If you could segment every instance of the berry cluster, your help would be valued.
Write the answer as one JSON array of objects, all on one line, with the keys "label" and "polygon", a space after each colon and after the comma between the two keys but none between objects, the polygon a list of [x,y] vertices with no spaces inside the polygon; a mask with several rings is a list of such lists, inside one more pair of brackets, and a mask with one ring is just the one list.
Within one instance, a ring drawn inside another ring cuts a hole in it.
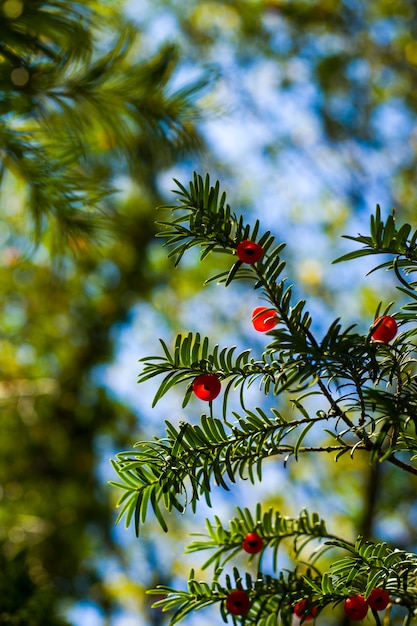
[{"label": "berry cluster", "polygon": [[242,240],[237,246],[237,255],[240,261],[244,263],[252,265],[259,261],[263,255],[263,250],[261,246],[257,243],[249,240]]},{"label": "berry cluster", "polygon": [[252,313],[252,323],[255,329],[260,332],[265,332],[275,327],[278,323],[279,319],[275,310],[270,308],[261,306],[254,309]]},{"label": "berry cluster", "polygon": [[388,605],[390,601],[389,593],[385,590],[379,587],[373,589],[367,600],[361,595],[350,596],[344,603],[344,612],[349,619],[353,621],[359,621],[365,618],[369,607],[375,611],[380,611],[385,609]]},{"label": "berry cluster", "polygon": [[221,384],[219,378],[215,374],[211,373],[205,373],[207,374],[202,374],[195,378],[192,385],[192,389],[195,395],[200,399],[206,401],[211,401],[215,399],[219,394],[221,390]]},{"label": "berry cluster", "polygon": [[252,532],[247,534],[242,542],[242,547],[244,551],[250,554],[257,554],[262,550],[263,546],[263,539],[256,532]]},{"label": "berry cluster", "polygon": [[[247,592],[240,590],[233,590],[228,595],[226,599],[226,608],[229,613],[236,616],[240,616],[246,614],[250,607],[250,600]],[[242,542],[242,547],[245,552],[252,555],[259,553],[262,549],[264,544],[262,537],[256,532],[250,532],[245,535]]]},{"label": "berry cluster", "polygon": [[250,607],[250,600],[248,595],[245,591],[237,589],[230,592],[227,597],[225,602],[227,611],[231,614],[236,616],[240,616],[246,614]]},{"label": "berry cluster", "polygon": [[302,600],[296,603],[293,610],[295,615],[300,618],[304,618],[305,621],[313,620],[317,613],[317,606],[311,606],[311,600]]},{"label": "berry cluster", "polygon": [[392,316],[386,315],[377,317],[374,322],[372,328],[371,336],[374,341],[383,343],[387,343],[391,341],[397,334],[398,326],[396,320]]}]

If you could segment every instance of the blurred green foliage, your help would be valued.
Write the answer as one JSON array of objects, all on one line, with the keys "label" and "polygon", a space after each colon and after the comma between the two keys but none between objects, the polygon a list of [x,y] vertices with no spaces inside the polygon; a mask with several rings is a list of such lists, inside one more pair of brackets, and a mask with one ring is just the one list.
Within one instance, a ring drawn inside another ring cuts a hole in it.
[{"label": "blurred green foliage", "polygon": [[138,429],[137,416],[101,386],[95,369],[113,358],[115,325],[126,323],[132,306],[139,300],[148,298],[157,276],[147,263],[147,247],[154,234],[154,206],[161,202],[157,187],[157,173],[185,155],[198,154],[204,144],[194,124],[198,111],[197,98],[206,79],[178,88],[172,84],[179,58],[175,46],[166,46],[150,56],[141,46],[141,33],[123,19],[120,2],[0,1],[0,178],[1,300],[0,315],[2,436],[0,443],[0,562],[0,623],[26,626],[63,624],[62,611],[72,599],[94,602],[109,616],[118,602],[114,589],[107,587],[99,561],[111,556],[120,559],[120,551],[113,534],[114,500],[99,474],[102,440],[117,448],[130,444],[133,431]]}]

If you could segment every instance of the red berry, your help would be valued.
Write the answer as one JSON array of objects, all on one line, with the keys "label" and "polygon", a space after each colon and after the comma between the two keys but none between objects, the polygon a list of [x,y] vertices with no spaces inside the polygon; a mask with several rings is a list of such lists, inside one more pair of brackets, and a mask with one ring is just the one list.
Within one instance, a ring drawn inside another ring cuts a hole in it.
[{"label": "red berry", "polygon": [[260,332],[265,332],[272,329],[278,324],[279,320],[278,316],[276,311],[270,308],[266,307],[258,307],[253,310],[252,315],[252,323],[255,329]]},{"label": "red berry", "polygon": [[317,606],[312,607],[307,614],[306,611],[311,603],[309,600],[302,600],[294,605],[294,612],[297,617],[304,618],[306,621],[311,620],[314,618],[317,612]]},{"label": "red berry", "polygon": [[371,592],[368,598],[368,603],[371,609],[378,611],[383,610],[386,608],[390,601],[389,593],[381,588],[374,588]]},{"label": "red berry", "polygon": [[249,610],[250,606],[250,601],[248,595],[245,591],[241,590],[235,590],[230,592],[226,599],[226,607],[227,611],[233,615],[244,615]]},{"label": "red berry", "polygon": [[348,618],[354,621],[359,621],[363,619],[366,615],[368,610],[368,603],[362,595],[350,596],[352,597],[347,598],[344,604],[344,611]]},{"label": "red berry", "polygon": [[387,343],[393,339],[397,333],[398,326],[393,316],[379,316],[374,322],[373,327],[377,326],[371,335],[373,340],[385,343]]},{"label": "red berry", "polygon": [[256,532],[252,532],[247,534],[242,542],[242,547],[244,551],[250,554],[256,554],[262,550],[263,544],[263,540]]},{"label": "red berry", "polygon": [[219,378],[214,374],[209,373],[205,374],[201,374],[193,381],[192,388],[193,391],[198,398],[205,401],[210,401],[214,399],[219,395],[221,388],[221,384]]},{"label": "red berry", "polygon": [[254,264],[262,258],[263,254],[263,250],[261,246],[255,242],[248,240],[243,240],[238,244],[237,249],[237,255],[240,261],[244,263],[250,264]]}]

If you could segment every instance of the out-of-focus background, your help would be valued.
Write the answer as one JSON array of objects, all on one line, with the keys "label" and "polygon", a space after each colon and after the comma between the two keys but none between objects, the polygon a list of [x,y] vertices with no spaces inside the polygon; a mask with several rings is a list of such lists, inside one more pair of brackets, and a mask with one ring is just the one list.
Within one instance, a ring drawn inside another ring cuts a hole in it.
[{"label": "out-of-focus background", "polygon": [[[115,525],[117,490],[107,484],[114,478],[109,461],[116,452],[164,432],[164,419],[183,420],[180,388],[151,409],[154,385],[136,386],[140,357],[157,353],[159,336],[170,342],[178,332],[198,331],[222,344],[262,350],[263,340],[248,323],[257,298],[243,288],[203,287],[204,280],[226,262],[213,257],[200,266],[192,253],[176,271],[156,235],[155,221],[167,216],[158,206],[175,201],[173,177],[187,184],[195,170],[220,181],[234,210],[286,242],[287,274],[300,297],[307,297],[318,336],[335,316],[366,333],[379,301],[397,297],[386,273],[366,275],[371,266],[365,260],[334,267],[330,261],[351,247],[340,235],[364,232],[377,202],[386,216],[395,206],[398,221],[415,223],[417,146],[417,11],[413,0],[231,0],[223,1],[143,0],[95,2],[0,0],[0,502],[0,624],[35,626],[160,626],[170,618],[151,607],[144,590],[157,584],[181,585],[197,556],[183,556],[189,532],[204,531],[204,517],[214,513],[202,508],[197,516],[174,517],[167,536],[150,523],[139,540],[130,529]],[[359,532],[393,541],[401,547],[416,548],[414,481],[384,469],[372,470],[357,457],[354,466],[345,458],[313,468],[307,458],[298,464],[270,463],[261,489],[239,484],[228,494],[214,493],[215,513],[228,517],[236,504],[250,506],[260,498],[290,516],[306,506],[319,511],[337,531],[353,537]],[[256,405],[274,406],[278,399],[261,397],[254,389],[249,399]],[[213,624],[213,614],[188,617],[188,624]],[[202,407],[194,400],[187,408],[187,419],[196,419]],[[391,484],[402,498],[391,505]]]}]

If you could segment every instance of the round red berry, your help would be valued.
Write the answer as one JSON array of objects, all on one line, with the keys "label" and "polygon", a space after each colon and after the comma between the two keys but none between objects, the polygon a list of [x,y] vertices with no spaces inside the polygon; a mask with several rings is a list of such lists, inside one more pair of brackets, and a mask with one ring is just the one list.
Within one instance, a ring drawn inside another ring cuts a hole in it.
[{"label": "round red berry", "polygon": [[377,611],[384,610],[390,602],[390,598],[389,593],[381,588],[374,588],[371,592],[368,598],[368,604],[372,609]]},{"label": "round red berry", "polygon": [[272,329],[278,324],[279,320],[278,316],[276,311],[270,308],[266,307],[256,307],[252,313],[252,323],[255,329],[260,332],[265,332]]},{"label": "round red berry", "polygon": [[206,401],[210,401],[216,398],[219,394],[221,389],[221,385],[220,381],[216,375],[211,373],[202,374],[195,378],[192,384],[192,389],[196,396],[200,399]]},{"label": "round red berry", "polygon": [[306,621],[314,619],[317,612],[317,607],[315,606],[308,610],[308,608],[311,603],[309,600],[302,600],[294,605],[294,612],[297,617],[304,618]]},{"label": "round red berry", "polygon": [[359,621],[363,619],[366,615],[368,610],[368,603],[362,595],[350,596],[352,597],[347,598],[344,604],[344,611],[347,617],[353,621]]},{"label": "round red berry", "polygon": [[387,315],[385,316],[381,316],[375,319],[373,326],[375,329],[371,334],[372,340],[387,343],[393,339],[397,333],[398,327],[396,320],[391,316]]},{"label": "round red berry", "polygon": [[263,539],[256,532],[252,532],[247,534],[244,538],[242,542],[242,547],[244,551],[250,554],[256,554],[262,550],[263,544]]},{"label": "round red berry", "polygon": [[239,616],[246,614],[250,607],[250,602],[248,594],[242,590],[235,590],[230,592],[226,599],[226,609],[230,614]]},{"label": "round red berry", "polygon": [[237,249],[237,255],[240,261],[247,264],[253,264],[260,260],[263,255],[263,250],[261,246],[255,242],[248,240],[243,240],[238,244]]}]

